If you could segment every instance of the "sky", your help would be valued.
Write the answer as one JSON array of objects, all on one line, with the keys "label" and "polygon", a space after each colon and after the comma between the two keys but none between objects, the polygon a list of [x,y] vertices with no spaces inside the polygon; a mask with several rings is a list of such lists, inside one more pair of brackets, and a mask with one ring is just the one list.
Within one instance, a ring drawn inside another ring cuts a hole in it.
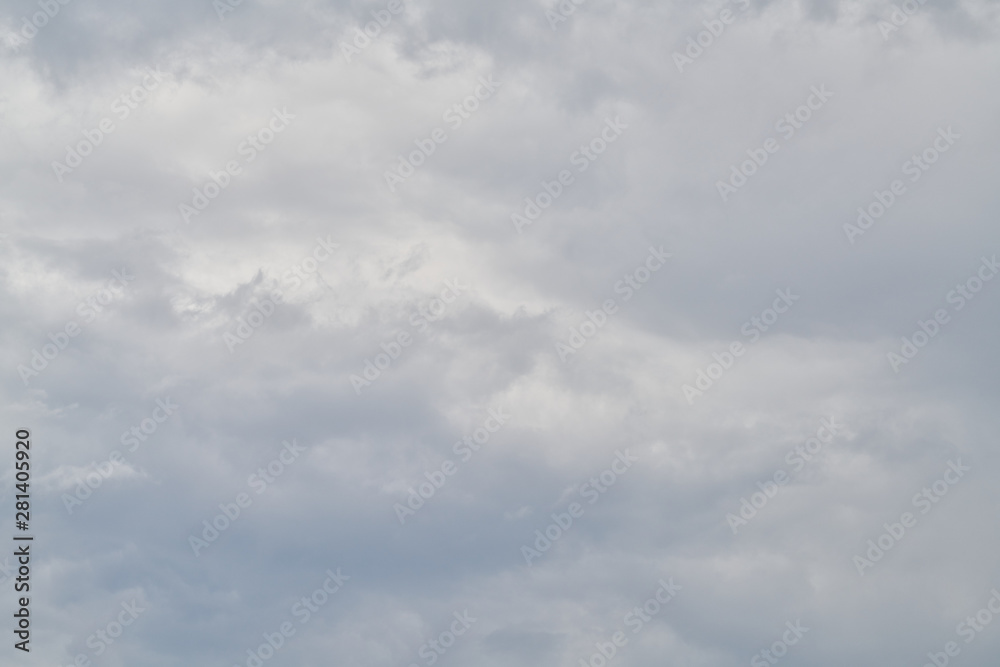
[{"label": "sky", "polygon": [[1000,209],[996,157],[1000,144],[1000,5],[983,0],[718,0],[296,1],[5,0],[0,8],[0,420],[7,458],[0,467],[4,531],[15,537],[15,441],[30,433],[30,644],[16,649],[16,542],[0,558],[5,666],[508,667],[992,666],[1000,655],[1000,589],[997,470]]}]

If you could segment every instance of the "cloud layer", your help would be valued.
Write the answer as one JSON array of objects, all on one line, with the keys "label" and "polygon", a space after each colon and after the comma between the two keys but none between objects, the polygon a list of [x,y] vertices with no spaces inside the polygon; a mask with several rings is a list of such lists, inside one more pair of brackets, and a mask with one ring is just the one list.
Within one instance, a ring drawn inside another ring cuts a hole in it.
[{"label": "cloud layer", "polygon": [[[925,664],[956,642],[949,664],[994,665],[1000,636],[981,614],[999,585],[995,508],[998,295],[996,153],[1000,149],[997,8],[992,2],[610,2],[241,2],[10,3],[0,17],[0,276],[2,420],[8,434],[29,427],[33,438],[33,646],[23,665],[289,665],[679,666]],[[5,467],[4,496],[13,507],[14,469]]]}]

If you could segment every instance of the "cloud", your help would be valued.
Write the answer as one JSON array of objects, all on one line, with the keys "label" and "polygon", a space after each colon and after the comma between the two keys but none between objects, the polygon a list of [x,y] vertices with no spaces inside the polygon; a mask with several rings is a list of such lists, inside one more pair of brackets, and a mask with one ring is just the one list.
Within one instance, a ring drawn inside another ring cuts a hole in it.
[{"label": "cloud", "polygon": [[[22,664],[176,665],[345,664],[594,665],[610,641],[621,665],[741,666],[775,646],[792,623],[810,628],[780,659],[817,667],[863,662],[922,664],[955,640],[964,664],[986,664],[1000,641],[990,626],[966,643],[955,626],[987,605],[994,587],[995,333],[999,285],[977,275],[999,250],[995,198],[997,17],[990,3],[777,2],[663,3],[641,2],[261,2],[125,4],[74,0],[12,42],[43,3],[21,3],[1,17],[0,102],[0,296],[3,422],[32,432],[32,651]],[[863,576],[853,562],[906,511],[919,519]],[[950,319],[895,371],[890,359],[942,307]],[[522,553],[576,502],[583,511],[529,566]],[[971,469],[923,514],[919,498],[957,458]],[[896,182],[906,188],[858,237],[844,231]],[[683,586],[675,599],[631,631],[663,579]],[[822,419],[832,418],[844,429],[805,459]],[[429,483],[434,492],[402,523],[396,509]],[[625,449],[639,460],[627,474],[603,475]],[[478,442],[492,409],[510,417]],[[339,567],[348,578],[334,594],[323,586]],[[957,137],[947,150],[928,152],[942,132]],[[15,502],[14,469],[4,469],[6,497]],[[452,627],[463,612],[477,619],[461,635]],[[164,400],[180,407],[161,422],[155,411]],[[779,315],[780,292],[799,297]],[[727,514],[746,520],[734,535]]]}]

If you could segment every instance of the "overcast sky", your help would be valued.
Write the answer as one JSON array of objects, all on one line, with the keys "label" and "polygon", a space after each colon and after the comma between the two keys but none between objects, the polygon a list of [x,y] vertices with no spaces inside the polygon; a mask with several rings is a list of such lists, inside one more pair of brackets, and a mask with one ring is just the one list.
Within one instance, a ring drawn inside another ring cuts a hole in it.
[{"label": "overcast sky", "polygon": [[0,557],[5,664],[33,666],[450,667],[720,667],[786,665],[994,666],[1000,654],[1000,592],[997,471],[1000,202],[996,154],[1000,146],[1000,6],[985,0],[710,0],[302,1],[5,0],[0,7],[0,402],[4,527],[14,534],[14,431],[32,431],[31,653],[13,649],[13,556]]}]

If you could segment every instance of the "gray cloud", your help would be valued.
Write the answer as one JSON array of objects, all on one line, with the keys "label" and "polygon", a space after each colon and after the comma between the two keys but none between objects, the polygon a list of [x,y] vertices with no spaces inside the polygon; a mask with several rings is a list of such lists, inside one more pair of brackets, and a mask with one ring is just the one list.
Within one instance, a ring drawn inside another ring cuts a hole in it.
[{"label": "gray cloud", "polygon": [[[68,665],[81,653],[98,665],[245,665],[287,621],[295,631],[262,664],[398,666],[440,664],[578,666],[624,632],[611,664],[746,665],[798,620],[809,629],[781,661],[815,667],[860,663],[920,665],[955,640],[954,664],[989,665],[1000,640],[990,624],[967,643],[956,627],[987,604],[997,583],[993,521],[997,283],[968,283],[998,250],[995,186],[997,21],[990,2],[925,3],[884,38],[894,3],[720,3],[584,2],[551,29],[556,2],[406,3],[348,63],[343,48],[390,3],[241,3],[220,19],[211,2],[132,5],[74,0],[0,60],[0,277],[3,424],[33,431],[33,650],[18,665]],[[918,520],[861,576],[854,562],[906,511]],[[800,468],[788,457],[831,415],[844,429]],[[924,514],[918,497],[957,458],[972,469]],[[683,588],[636,633],[627,620],[668,578]],[[529,566],[522,553],[576,501],[583,512]],[[499,407],[511,417],[466,461],[457,445]],[[906,188],[860,236],[844,232],[896,179]],[[404,523],[394,510],[449,462],[456,468]],[[941,308],[949,320],[895,372],[890,361]],[[834,94],[790,135],[778,123],[806,103],[814,85]],[[771,139],[779,146],[723,200],[719,188]],[[457,127],[446,115],[480,87],[481,77],[500,83]],[[589,503],[618,450],[640,460]],[[924,170],[913,163],[949,127],[960,136]],[[0,39],[39,7],[23,1],[4,8]],[[115,641],[99,648],[126,604],[144,608]],[[728,518],[757,492],[767,499],[735,534]],[[637,287],[650,247],[672,256]],[[776,290],[790,290],[800,299],[769,323]],[[390,191],[386,176],[403,158],[420,164]],[[350,577],[336,593],[312,597],[337,568]],[[450,645],[445,634],[463,611],[478,619]],[[293,439],[304,451],[292,462],[267,469]],[[628,126],[614,142],[595,141],[614,119]],[[676,60],[701,33],[702,50],[679,70]],[[160,399],[180,405],[165,421],[150,421]],[[616,306],[601,326],[583,326],[612,298]],[[762,487],[780,470],[790,477],[770,498]],[[265,130],[277,110],[290,118],[283,131]],[[5,467],[5,496],[13,505],[14,470]],[[134,95],[151,68],[163,81]],[[102,296],[123,269],[135,279]],[[511,215],[539,212],[519,233]],[[420,152],[437,128],[448,138]],[[573,179],[551,195],[564,169]]]}]

